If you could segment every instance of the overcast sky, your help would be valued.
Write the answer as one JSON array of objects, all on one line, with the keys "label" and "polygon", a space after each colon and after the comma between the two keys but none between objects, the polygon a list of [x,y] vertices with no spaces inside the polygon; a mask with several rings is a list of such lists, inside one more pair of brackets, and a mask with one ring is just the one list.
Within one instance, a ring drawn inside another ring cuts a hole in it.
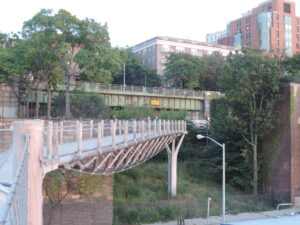
[{"label": "overcast sky", "polygon": [[[234,19],[239,18],[241,14],[257,6],[262,0],[86,0],[82,1],[66,0],[2,0],[0,7],[0,32],[8,33],[20,31],[24,21],[28,20],[42,8],[52,9],[56,12],[62,8],[82,19],[87,17],[92,18],[102,24],[107,22],[111,41],[113,46],[125,47],[134,45],[156,36],[171,36],[181,38],[187,38],[200,41],[205,41],[205,34],[225,29],[228,22]],[[294,0],[298,2],[296,14],[300,17],[300,0]]]}]

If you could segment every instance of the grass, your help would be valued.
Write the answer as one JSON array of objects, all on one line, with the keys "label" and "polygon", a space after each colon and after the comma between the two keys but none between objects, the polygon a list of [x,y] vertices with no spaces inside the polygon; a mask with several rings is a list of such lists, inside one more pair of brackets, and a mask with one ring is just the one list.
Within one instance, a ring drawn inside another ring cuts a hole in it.
[{"label": "grass", "polygon": [[[156,162],[152,160],[138,167],[116,175],[114,177],[114,225],[150,223],[161,221],[167,221],[176,219],[180,217],[187,218],[205,217],[207,212],[207,197],[212,198],[211,207],[211,215],[219,215],[221,210],[221,186],[215,182],[201,165],[200,161],[192,160],[178,163],[177,197],[173,198],[169,197],[167,191],[167,162]],[[268,209],[263,203],[255,201],[248,195],[243,194],[227,186],[226,207],[227,213],[231,213],[235,214],[240,212],[259,211]]]}]

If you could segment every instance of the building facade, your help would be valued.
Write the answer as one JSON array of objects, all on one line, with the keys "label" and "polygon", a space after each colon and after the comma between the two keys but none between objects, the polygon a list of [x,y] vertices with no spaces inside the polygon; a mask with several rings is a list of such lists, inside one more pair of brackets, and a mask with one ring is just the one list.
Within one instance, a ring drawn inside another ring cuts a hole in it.
[{"label": "building facade", "polygon": [[278,0],[267,0],[259,5],[259,6],[244,14],[240,18],[230,22],[227,27],[227,36],[223,37],[218,40],[218,44],[226,45],[236,47],[246,46],[247,47],[256,49],[260,49],[264,51],[280,57],[285,56],[291,56],[300,51],[300,17],[296,17],[295,3],[294,1]]},{"label": "building facade", "polygon": [[206,42],[209,43],[213,43],[217,44],[219,39],[220,39],[227,36],[228,34],[227,35],[227,30],[223,30],[225,31],[220,31],[213,33],[207,34],[206,37]]},{"label": "building facade", "polygon": [[169,37],[162,36],[158,36],[146,41],[136,45],[131,48],[132,52],[138,55],[141,60],[142,64],[150,68],[157,70],[157,73],[162,75],[167,61],[167,57],[174,52],[182,52],[196,56],[201,57],[210,54],[217,51],[218,52],[225,56],[232,52],[239,50],[233,47],[195,41],[191,40]]}]

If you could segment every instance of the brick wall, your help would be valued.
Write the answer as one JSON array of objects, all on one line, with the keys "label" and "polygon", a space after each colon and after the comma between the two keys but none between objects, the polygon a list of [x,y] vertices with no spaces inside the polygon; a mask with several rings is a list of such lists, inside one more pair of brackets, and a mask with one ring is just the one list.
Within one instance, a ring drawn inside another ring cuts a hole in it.
[{"label": "brick wall", "polygon": [[[44,217],[44,225],[112,225],[113,211],[113,176],[103,176],[103,180],[96,191],[90,194],[86,194],[72,193],[68,194],[66,198],[53,210],[47,198],[44,199],[43,215]],[[51,214],[52,215],[52,219],[50,223]]]},{"label": "brick wall", "polygon": [[265,139],[263,146],[264,160],[264,174],[267,179],[265,179],[264,188],[265,192],[274,196],[276,196],[277,200],[292,202],[299,206],[300,206],[300,84],[294,84],[294,83],[282,88],[282,96],[276,107],[276,113],[279,117],[279,121],[275,127]]}]

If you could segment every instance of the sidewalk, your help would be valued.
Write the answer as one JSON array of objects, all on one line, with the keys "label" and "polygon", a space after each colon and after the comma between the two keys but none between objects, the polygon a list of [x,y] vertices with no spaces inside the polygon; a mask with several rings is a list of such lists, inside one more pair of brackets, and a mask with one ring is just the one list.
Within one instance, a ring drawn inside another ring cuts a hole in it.
[{"label": "sidewalk", "polygon": [[[293,213],[298,215],[300,212],[300,208],[296,208],[298,209],[289,209],[277,211],[270,211],[255,213],[243,213],[235,215],[226,215],[226,223],[229,224],[232,222],[246,221],[251,220],[255,220],[272,218],[276,218],[284,216],[289,216]],[[206,219],[202,218],[190,219],[186,219],[185,221],[185,225],[220,225],[221,219],[221,217],[217,216],[213,216]],[[170,221],[172,222],[163,223],[159,223],[151,224],[152,225],[177,225],[177,221]],[[299,223],[300,225],[300,220]]]}]

